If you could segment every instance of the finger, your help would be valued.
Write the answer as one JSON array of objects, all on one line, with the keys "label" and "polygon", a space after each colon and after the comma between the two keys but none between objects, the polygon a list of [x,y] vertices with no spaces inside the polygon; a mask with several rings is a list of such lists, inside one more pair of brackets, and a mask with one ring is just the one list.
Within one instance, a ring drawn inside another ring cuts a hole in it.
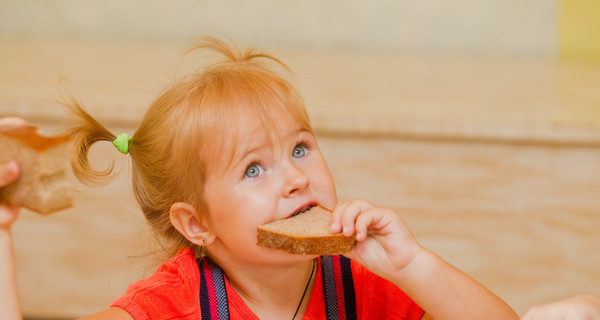
[{"label": "finger", "polygon": [[373,210],[373,207],[365,210],[357,217],[355,225],[356,231],[356,237],[357,241],[364,241],[367,237],[369,227],[376,224],[381,218],[383,214],[380,210]]},{"label": "finger", "polygon": [[20,208],[19,205],[5,204],[0,203],[0,230],[5,229],[3,230],[9,229],[16,219],[17,219],[20,212]]},{"label": "finger", "polygon": [[521,319],[522,320],[535,320],[537,319],[552,320],[557,318],[553,315],[556,314],[560,317],[560,312],[556,312],[556,311],[548,313],[549,312],[544,312],[544,309],[539,306],[535,306],[531,308],[530,308]]},{"label": "finger", "polygon": [[27,125],[27,123],[24,119],[16,117],[7,117],[3,118],[0,118],[0,126],[20,126]]},{"label": "finger", "polygon": [[330,226],[330,232],[333,233],[339,233],[342,231],[342,227],[341,220],[342,214],[349,203],[348,201],[345,201],[338,203],[334,209],[331,217]]},{"label": "finger", "polygon": [[20,168],[17,162],[13,160],[12,160],[7,163],[1,166],[0,167],[0,187],[6,186],[7,185],[15,181],[18,177],[20,172]]},{"label": "finger", "polygon": [[357,218],[364,211],[374,206],[370,203],[363,200],[354,200],[349,203],[345,208],[341,217],[342,231],[345,236],[352,236],[355,232],[355,226]]},{"label": "finger", "polygon": [[533,311],[531,309],[527,311],[521,319],[522,320],[532,320],[536,318],[532,315]]}]

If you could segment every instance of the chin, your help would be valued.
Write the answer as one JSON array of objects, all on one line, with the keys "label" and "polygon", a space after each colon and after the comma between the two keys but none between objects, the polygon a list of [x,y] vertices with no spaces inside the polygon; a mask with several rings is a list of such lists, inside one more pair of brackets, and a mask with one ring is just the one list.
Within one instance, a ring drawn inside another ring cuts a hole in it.
[{"label": "chin", "polygon": [[263,252],[270,256],[266,260],[272,261],[277,264],[282,263],[286,264],[291,262],[292,263],[300,262],[305,261],[309,261],[319,256],[317,255],[309,255],[291,254],[285,251],[276,249],[265,248],[261,248]]}]

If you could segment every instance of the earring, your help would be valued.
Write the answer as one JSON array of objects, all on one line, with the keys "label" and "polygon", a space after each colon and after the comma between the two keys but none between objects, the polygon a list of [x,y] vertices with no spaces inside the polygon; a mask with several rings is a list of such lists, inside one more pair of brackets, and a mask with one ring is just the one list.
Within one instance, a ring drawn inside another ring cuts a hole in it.
[{"label": "earring", "polygon": [[207,241],[207,239],[203,237],[201,240],[202,243],[206,243]]}]

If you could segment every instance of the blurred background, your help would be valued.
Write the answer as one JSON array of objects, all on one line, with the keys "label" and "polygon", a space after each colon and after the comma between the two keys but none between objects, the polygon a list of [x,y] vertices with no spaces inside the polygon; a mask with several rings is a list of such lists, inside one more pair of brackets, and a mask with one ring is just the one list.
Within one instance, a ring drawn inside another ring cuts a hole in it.
[{"label": "blurred background", "polygon": [[[181,57],[199,35],[227,36],[240,45],[261,48],[285,61],[294,72],[296,83],[303,94],[321,146],[336,180],[340,199],[364,198],[399,211],[421,243],[489,287],[521,314],[532,305],[583,293],[600,295],[600,89],[600,2],[593,0],[549,0],[373,1],[254,1],[0,0],[0,116],[17,115],[40,127],[43,133],[54,134],[64,128],[65,115],[57,101],[63,91],[58,79],[66,78],[66,84],[93,114],[116,133],[133,133],[145,110],[157,93],[179,76],[202,66],[207,57],[196,55]],[[110,146],[98,144],[92,151],[93,163],[102,169],[114,160],[121,173],[108,187],[88,188],[73,181],[76,191],[74,208],[43,217],[25,210],[14,227],[19,283],[26,318],[57,319],[76,317],[103,310],[132,282],[151,273],[156,266],[154,251],[161,246],[146,227],[130,192],[129,161]]]}]

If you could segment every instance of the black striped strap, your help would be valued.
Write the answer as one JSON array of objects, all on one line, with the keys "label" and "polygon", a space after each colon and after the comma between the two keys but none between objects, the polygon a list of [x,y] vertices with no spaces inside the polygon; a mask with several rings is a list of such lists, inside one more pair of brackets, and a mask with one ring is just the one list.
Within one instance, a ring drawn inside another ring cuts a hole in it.
[{"label": "black striped strap", "polygon": [[[328,320],[357,320],[355,294],[352,276],[350,259],[340,256],[321,256],[323,286],[325,297],[327,317]],[[205,258],[203,259],[197,259],[200,273],[200,303],[202,316],[202,320],[218,320],[229,319],[229,313],[227,296],[223,273],[220,267],[209,259]]]},{"label": "black striped strap", "polygon": [[202,320],[224,320],[229,319],[228,301],[223,273],[220,267],[209,259],[206,258],[201,260],[197,259],[200,272],[200,301]]},{"label": "black striped strap", "polygon": [[335,256],[322,256],[321,260],[323,272],[323,283],[328,320],[353,320],[357,319],[355,294],[352,276],[351,263],[350,259],[339,255]]}]

